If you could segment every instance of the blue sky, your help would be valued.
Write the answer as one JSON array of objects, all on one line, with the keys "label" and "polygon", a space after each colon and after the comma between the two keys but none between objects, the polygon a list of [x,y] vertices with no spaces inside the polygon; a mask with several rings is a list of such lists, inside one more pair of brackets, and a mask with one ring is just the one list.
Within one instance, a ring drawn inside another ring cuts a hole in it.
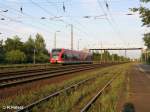
[{"label": "blue sky", "polygon": [[[139,0],[100,0],[100,4],[98,4],[98,0],[0,0],[0,18],[6,18],[0,21],[0,31],[2,34],[0,37],[1,38],[5,39],[14,35],[19,35],[23,41],[27,40],[30,34],[34,37],[37,32],[41,33],[46,41],[47,48],[49,49],[53,48],[54,36],[55,31],[61,31],[57,35],[57,47],[61,47],[70,48],[70,28],[69,24],[73,24],[74,28],[74,49],[77,49],[77,43],[80,38],[80,49],[87,48],[97,48],[101,46],[106,48],[111,47],[143,47],[143,42],[142,40],[143,34],[147,29],[141,26],[142,24],[139,17],[138,12],[131,16],[127,16],[126,14],[131,13],[129,9],[130,8],[139,6]],[[128,53],[128,56],[133,57],[139,57],[139,51],[137,52],[132,52]],[[109,5],[109,10],[107,9],[104,1],[106,1]],[[64,13],[63,9],[63,3],[64,3],[66,10]],[[23,7],[23,12],[22,14],[19,7]],[[84,16],[90,16],[90,18],[84,18]],[[1,12],[4,10],[8,10],[8,12]],[[41,17],[45,17],[47,19],[41,19]],[[120,54],[122,52],[116,51]]]}]

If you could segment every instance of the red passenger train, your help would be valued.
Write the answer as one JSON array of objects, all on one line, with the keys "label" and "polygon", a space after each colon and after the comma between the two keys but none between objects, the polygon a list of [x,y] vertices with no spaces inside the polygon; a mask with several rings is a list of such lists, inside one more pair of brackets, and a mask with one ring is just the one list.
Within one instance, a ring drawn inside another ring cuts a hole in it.
[{"label": "red passenger train", "polygon": [[50,55],[50,61],[53,65],[55,63],[68,64],[73,64],[88,63],[92,63],[92,54],[88,52],[86,52],[71,50],[62,48],[58,48],[56,49],[52,49],[52,51]]}]

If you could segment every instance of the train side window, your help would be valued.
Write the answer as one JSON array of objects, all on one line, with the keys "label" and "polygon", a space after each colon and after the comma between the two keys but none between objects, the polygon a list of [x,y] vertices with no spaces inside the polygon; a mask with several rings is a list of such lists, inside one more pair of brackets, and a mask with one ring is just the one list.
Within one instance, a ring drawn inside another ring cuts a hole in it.
[{"label": "train side window", "polygon": [[64,52],[62,55],[62,59],[67,59],[67,56]]},{"label": "train side window", "polygon": [[67,55],[70,60],[72,58],[72,54],[68,52],[68,53]]},{"label": "train side window", "polygon": [[62,57],[63,60],[65,58],[65,54],[63,52]]}]

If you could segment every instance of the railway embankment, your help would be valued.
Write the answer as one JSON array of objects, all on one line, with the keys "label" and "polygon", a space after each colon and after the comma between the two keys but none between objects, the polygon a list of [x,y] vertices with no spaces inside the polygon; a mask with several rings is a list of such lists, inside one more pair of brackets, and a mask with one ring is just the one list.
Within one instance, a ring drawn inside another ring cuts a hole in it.
[{"label": "railway embankment", "polygon": [[[14,95],[10,97],[6,97],[1,99],[2,102],[0,104],[1,107],[9,105],[17,106],[20,105],[27,108],[31,109],[35,111],[37,110],[44,111],[52,110],[53,111],[70,111],[81,110],[86,104],[86,103],[90,101],[94,95],[98,92],[115,76],[117,76],[117,78],[112,82],[116,82],[116,80],[122,79],[122,82],[124,76],[130,65],[131,64],[122,64],[120,65],[116,65],[99,69],[91,70],[83,72],[77,73],[76,77],[71,77],[66,80],[61,81],[60,82],[61,78],[59,80],[55,80],[55,83],[50,83],[43,86],[41,86],[31,85],[35,88],[37,87],[37,89],[30,89],[29,88],[28,92],[21,92],[17,95],[14,94]],[[112,95],[112,97],[117,97],[114,101],[112,107],[115,107],[118,98],[117,93],[121,89],[117,89],[116,96]],[[114,90],[115,84],[111,83],[114,85],[108,87],[104,93],[108,91]],[[119,83],[115,86],[121,87],[121,81],[117,81]],[[6,111],[7,110],[1,109],[2,111]],[[58,91],[60,92],[58,95]],[[32,105],[31,107],[29,106]]]}]

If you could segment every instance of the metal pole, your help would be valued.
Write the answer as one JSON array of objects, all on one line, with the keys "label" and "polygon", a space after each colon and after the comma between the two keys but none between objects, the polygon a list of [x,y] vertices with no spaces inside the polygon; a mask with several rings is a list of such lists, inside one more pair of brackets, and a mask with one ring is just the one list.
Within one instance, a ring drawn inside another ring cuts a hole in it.
[{"label": "metal pole", "polygon": [[[125,58],[127,58],[127,50],[125,50]],[[124,59],[123,61],[125,61]]]},{"label": "metal pole", "polygon": [[104,49],[104,63],[106,63],[106,54]]},{"label": "metal pole", "polygon": [[125,49],[125,57],[127,57],[127,51]]},{"label": "metal pole", "polygon": [[73,50],[73,25],[71,23],[71,50]]},{"label": "metal pole", "polygon": [[80,43],[81,39],[78,39],[78,50],[80,50]]},{"label": "metal pole", "polygon": [[114,64],[114,54],[112,54],[112,61]]},{"label": "metal pole", "polygon": [[147,61],[147,50],[145,51],[146,55],[146,63]]},{"label": "metal pole", "polygon": [[80,38],[78,41],[78,52],[79,50],[79,42]]},{"label": "metal pole", "polygon": [[35,65],[35,47],[34,50],[34,58],[33,62]]},{"label": "metal pole", "polygon": [[101,49],[101,64],[103,59],[103,53]]},{"label": "metal pole", "polygon": [[56,33],[55,31],[54,38],[54,48],[56,48]]},{"label": "metal pole", "polygon": [[57,44],[56,38],[57,32],[61,32],[59,30],[55,32],[54,35],[54,48],[56,48],[56,44]]},{"label": "metal pole", "polygon": [[34,52],[33,63],[35,64],[36,63],[35,60],[35,55],[36,45],[34,40]]},{"label": "metal pole", "polygon": [[[102,50],[101,51],[101,64],[102,62],[103,56],[102,52],[103,54]],[[102,41],[101,43],[101,49],[102,49]]]},{"label": "metal pole", "polygon": [[143,48],[141,51],[141,57],[140,61],[143,62]]}]

